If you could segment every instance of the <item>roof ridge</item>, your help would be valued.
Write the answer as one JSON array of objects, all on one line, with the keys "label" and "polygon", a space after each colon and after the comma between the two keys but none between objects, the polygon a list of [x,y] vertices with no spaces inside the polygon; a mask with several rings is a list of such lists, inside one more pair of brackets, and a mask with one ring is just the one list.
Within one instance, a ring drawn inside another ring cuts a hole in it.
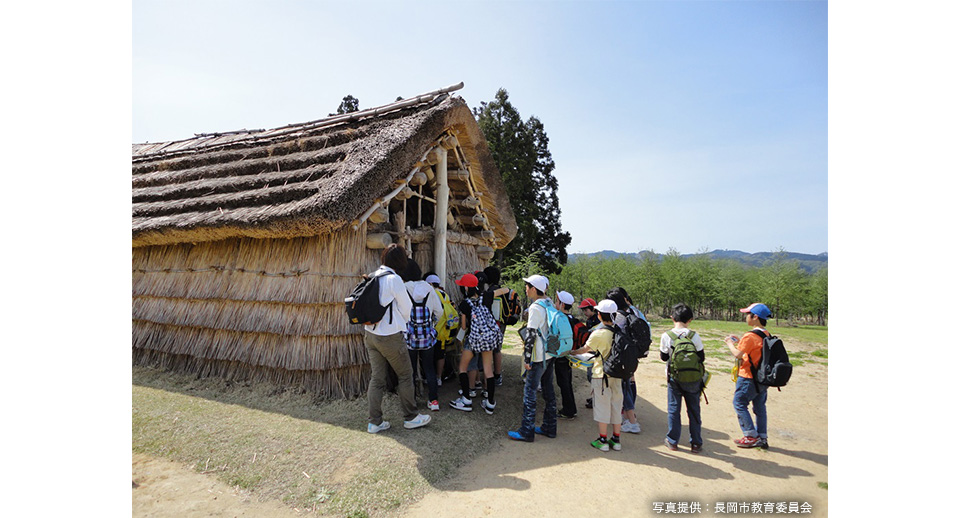
[{"label": "roof ridge", "polygon": [[165,148],[182,143],[202,139],[209,139],[225,136],[247,134],[243,137],[207,147],[193,148],[186,150],[175,150],[169,153],[173,154],[179,151],[197,151],[201,149],[205,151],[224,145],[230,145],[246,141],[281,136],[291,133],[312,130],[343,123],[351,122],[370,117],[376,117],[399,110],[433,102],[445,98],[451,92],[462,89],[465,84],[461,81],[460,83],[381,106],[300,123],[296,123],[267,130],[240,130],[211,133],[199,133],[190,138],[164,142],[134,144],[134,146],[152,146],[161,145],[160,148],[140,154],[134,154],[135,158],[140,158],[168,154]]}]

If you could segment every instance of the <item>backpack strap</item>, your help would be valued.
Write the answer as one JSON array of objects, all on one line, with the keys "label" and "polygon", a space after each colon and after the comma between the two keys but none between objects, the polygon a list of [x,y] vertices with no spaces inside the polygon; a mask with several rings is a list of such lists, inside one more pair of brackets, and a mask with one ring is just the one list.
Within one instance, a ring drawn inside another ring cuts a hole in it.
[{"label": "backpack strap", "polygon": [[[760,364],[756,365],[749,361],[749,355],[748,357],[748,363],[749,363],[752,376],[752,380],[756,390],[759,394],[761,388],[757,379],[757,370]],[[756,329],[754,329],[750,332],[760,337],[762,341],[769,337],[764,332]],[[761,343],[761,347],[763,347],[762,342]]]}]

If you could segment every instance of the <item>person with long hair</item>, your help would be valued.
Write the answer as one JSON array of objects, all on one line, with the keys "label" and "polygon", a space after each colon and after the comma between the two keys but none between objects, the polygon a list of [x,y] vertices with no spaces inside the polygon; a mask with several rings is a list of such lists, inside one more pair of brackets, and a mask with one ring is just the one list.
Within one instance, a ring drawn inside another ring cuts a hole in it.
[{"label": "person with long hair", "polygon": [[437,339],[436,323],[443,317],[443,304],[431,285],[420,278],[421,270],[416,261],[408,258],[406,270],[402,276],[405,282],[405,287],[413,305],[407,326],[406,339],[415,379],[419,378],[418,372],[423,373],[428,392],[427,405],[430,411],[439,411],[437,374],[435,368],[434,349]]}]

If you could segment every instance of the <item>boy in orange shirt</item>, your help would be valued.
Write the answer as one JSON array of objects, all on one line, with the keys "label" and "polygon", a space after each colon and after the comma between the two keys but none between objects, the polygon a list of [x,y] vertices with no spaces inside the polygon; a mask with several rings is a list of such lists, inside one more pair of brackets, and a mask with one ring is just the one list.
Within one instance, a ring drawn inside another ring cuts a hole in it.
[{"label": "boy in orange shirt", "polygon": [[[752,367],[759,364],[762,351],[763,341],[758,332],[768,336],[771,334],[765,330],[767,320],[771,315],[769,308],[761,303],[755,303],[739,311],[746,314],[745,322],[754,329],[738,340],[735,336],[726,337],[725,341],[730,353],[740,361],[733,403],[744,436],[734,441],[737,446],[743,448],[759,447],[763,449],[768,449],[767,434],[767,415],[766,410],[767,388],[754,382],[753,378]],[[750,403],[756,416],[756,427],[748,409]]]}]

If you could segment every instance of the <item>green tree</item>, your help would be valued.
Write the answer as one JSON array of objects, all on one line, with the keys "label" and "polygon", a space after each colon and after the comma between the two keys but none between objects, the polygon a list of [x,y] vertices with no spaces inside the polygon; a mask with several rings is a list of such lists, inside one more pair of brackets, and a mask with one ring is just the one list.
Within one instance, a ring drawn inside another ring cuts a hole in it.
[{"label": "green tree", "polygon": [[822,326],[826,324],[828,309],[828,271],[827,267],[823,267],[810,277],[810,281],[807,300],[807,312],[816,318],[817,324]]},{"label": "green tree", "polygon": [[507,91],[501,87],[492,102],[483,102],[474,112],[503,180],[518,226],[518,234],[505,249],[498,252],[494,262],[502,267],[533,253],[537,254],[538,263],[544,273],[559,273],[567,260],[566,246],[571,242],[571,234],[562,231],[560,220],[561,213],[557,193],[557,181],[553,173],[555,166],[548,146],[549,142],[542,122],[534,116],[523,122],[518,110],[510,103]]},{"label": "green tree", "polygon": [[349,94],[343,98],[341,103],[338,108],[336,114],[343,114],[348,113],[355,112],[359,110],[359,103],[358,99]]},{"label": "green tree", "polygon": [[804,279],[797,260],[787,260],[785,251],[781,248],[776,251],[772,260],[762,268],[764,280],[763,285],[763,297],[773,312],[777,322],[783,317],[789,318],[795,315],[803,299]]}]

